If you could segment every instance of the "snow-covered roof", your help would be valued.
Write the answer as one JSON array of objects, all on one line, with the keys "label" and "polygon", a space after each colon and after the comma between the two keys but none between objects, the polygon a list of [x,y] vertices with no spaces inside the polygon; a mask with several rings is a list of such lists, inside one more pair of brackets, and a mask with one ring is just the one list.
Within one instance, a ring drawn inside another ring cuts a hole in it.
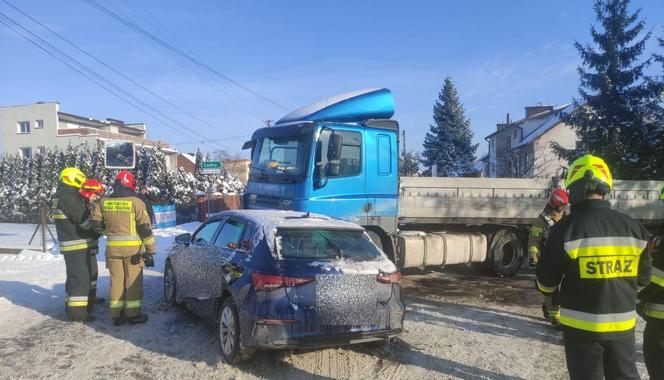
[{"label": "snow-covered roof", "polygon": [[574,103],[561,106],[553,109],[553,110],[540,113],[513,123],[522,129],[522,139],[512,147],[515,149],[529,144],[557,125],[562,122],[564,117],[574,111],[575,107]]},{"label": "snow-covered roof", "polygon": [[196,159],[195,154],[187,153],[180,153],[180,155],[189,161],[193,164],[197,163],[196,162]]}]

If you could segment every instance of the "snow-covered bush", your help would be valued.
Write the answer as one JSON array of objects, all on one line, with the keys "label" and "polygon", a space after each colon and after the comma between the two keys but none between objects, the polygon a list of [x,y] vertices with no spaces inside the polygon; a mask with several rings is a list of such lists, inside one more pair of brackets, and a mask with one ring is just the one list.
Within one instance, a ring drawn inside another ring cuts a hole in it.
[{"label": "snow-covered bush", "polygon": [[[75,147],[71,146],[64,150],[50,149],[40,155],[35,155],[31,158],[24,158],[17,155],[0,155],[0,221],[17,222],[35,222],[39,205],[43,203],[50,205],[59,181],[58,175],[64,167],[75,166],[82,170],[88,177],[100,180],[110,192],[115,177],[118,171],[105,168],[104,164],[105,152],[101,142],[95,146],[84,144]],[[220,175],[203,175],[198,173],[192,174],[180,169],[174,172],[169,172],[166,166],[164,152],[159,148],[136,146],[136,166],[133,172],[139,184],[147,186],[149,194],[157,204],[174,203],[179,207],[187,207],[195,205],[195,192],[206,191],[212,185],[216,191],[227,194],[244,192],[244,184],[231,174],[224,172]]]}]

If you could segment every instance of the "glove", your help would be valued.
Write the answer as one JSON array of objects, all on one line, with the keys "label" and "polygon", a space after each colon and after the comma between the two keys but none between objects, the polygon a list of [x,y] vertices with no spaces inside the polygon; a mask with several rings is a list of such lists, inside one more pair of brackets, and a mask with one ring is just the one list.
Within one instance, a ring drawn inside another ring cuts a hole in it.
[{"label": "glove", "polygon": [[145,267],[154,267],[155,264],[154,259],[154,254],[152,254],[145,252],[147,253],[143,253],[142,256],[144,263]]},{"label": "glove", "polygon": [[141,255],[142,254],[138,253],[132,256],[131,257],[130,262],[132,265],[136,265],[140,264],[141,259]]}]

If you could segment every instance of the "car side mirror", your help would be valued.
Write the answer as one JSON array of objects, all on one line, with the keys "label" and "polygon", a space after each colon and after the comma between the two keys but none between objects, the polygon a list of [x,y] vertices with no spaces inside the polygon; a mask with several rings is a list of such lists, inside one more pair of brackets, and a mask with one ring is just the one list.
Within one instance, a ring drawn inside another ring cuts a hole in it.
[{"label": "car side mirror", "polygon": [[175,243],[180,244],[185,246],[189,246],[191,239],[191,234],[189,233],[184,233],[186,234],[181,234],[176,236],[175,239]]}]

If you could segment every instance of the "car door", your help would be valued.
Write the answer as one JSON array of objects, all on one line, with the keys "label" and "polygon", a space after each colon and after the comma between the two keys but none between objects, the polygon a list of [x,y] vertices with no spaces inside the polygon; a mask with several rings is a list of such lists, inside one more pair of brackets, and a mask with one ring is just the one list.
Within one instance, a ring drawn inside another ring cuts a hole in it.
[{"label": "car door", "polygon": [[231,271],[228,265],[233,262],[236,255],[241,248],[242,240],[247,223],[239,218],[227,218],[223,223],[219,231],[214,237],[212,244],[207,246],[198,253],[197,262],[200,267],[204,268],[199,275],[191,278],[191,286],[197,289],[197,298],[201,299],[206,298],[216,298],[221,296],[223,289],[223,284],[231,282],[232,277],[226,277]]},{"label": "car door", "polygon": [[199,278],[208,276],[206,264],[209,251],[216,249],[213,244],[220,228],[224,221],[223,219],[216,219],[205,223],[194,233],[190,245],[176,256],[171,258],[175,269],[178,287],[178,296],[185,298],[204,298],[207,293],[207,289],[201,289]]}]

